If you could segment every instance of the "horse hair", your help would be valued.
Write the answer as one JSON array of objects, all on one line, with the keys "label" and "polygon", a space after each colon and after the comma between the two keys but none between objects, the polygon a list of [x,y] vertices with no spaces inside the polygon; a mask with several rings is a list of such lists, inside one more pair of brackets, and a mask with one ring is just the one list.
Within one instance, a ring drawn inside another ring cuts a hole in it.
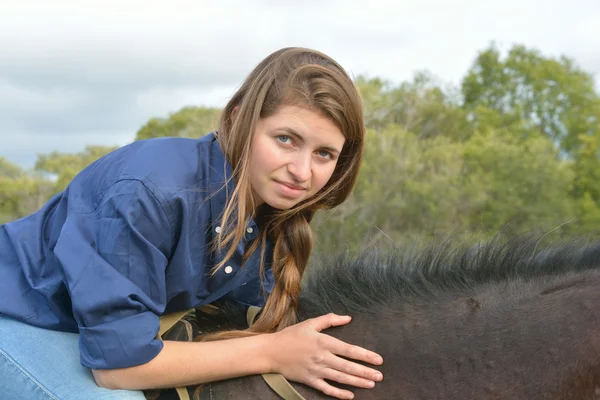
[{"label": "horse hair", "polygon": [[520,280],[526,281],[532,278],[546,277],[550,278],[573,272],[600,268],[600,243],[586,244],[585,238],[576,238],[551,247],[540,246],[540,238],[525,234],[505,239],[501,233],[488,242],[472,245],[458,244],[451,238],[431,242],[424,249],[415,245],[400,247],[390,250],[376,250],[363,251],[355,254],[348,252],[323,258],[321,263],[314,265],[305,280],[300,303],[300,315],[318,315],[330,312],[345,313],[379,309],[391,303],[406,302],[416,298],[427,299],[451,290],[465,290],[481,284]]}]

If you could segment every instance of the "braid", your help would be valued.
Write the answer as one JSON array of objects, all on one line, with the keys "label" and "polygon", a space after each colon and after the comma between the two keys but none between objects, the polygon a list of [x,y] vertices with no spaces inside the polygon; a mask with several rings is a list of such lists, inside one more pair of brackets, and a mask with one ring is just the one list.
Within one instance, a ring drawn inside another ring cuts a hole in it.
[{"label": "braid", "polygon": [[250,330],[254,332],[270,332],[282,329],[297,322],[296,312],[300,295],[302,277],[308,263],[312,247],[312,233],[307,216],[297,213],[276,224],[272,232],[275,238],[275,244],[272,269],[275,283],[273,289],[266,302],[260,317]]},{"label": "braid", "polygon": [[[272,269],[274,280],[274,286],[258,318],[250,329],[244,330],[233,330],[203,335],[194,340],[210,341],[252,336],[258,334],[280,330],[297,322],[297,309],[300,296],[302,276],[307,266],[312,248],[312,232],[309,225],[314,211],[308,210],[303,211],[292,215],[278,216],[271,215],[267,227],[263,230],[261,242],[264,244],[268,233],[275,239]],[[264,268],[263,262],[261,260],[261,275]],[[264,259],[264,245],[261,252]],[[249,251],[253,251],[257,247],[253,247]]]}]

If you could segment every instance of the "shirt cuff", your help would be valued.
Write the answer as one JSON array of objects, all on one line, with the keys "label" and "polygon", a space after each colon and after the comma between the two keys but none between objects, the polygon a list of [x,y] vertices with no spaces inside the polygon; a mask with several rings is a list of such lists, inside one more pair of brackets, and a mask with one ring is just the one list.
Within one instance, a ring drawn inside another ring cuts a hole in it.
[{"label": "shirt cuff", "polygon": [[163,342],[156,339],[160,326],[158,316],[151,311],[147,311],[92,327],[80,327],[80,335],[79,344],[81,357],[80,361],[82,365],[93,369],[108,369],[125,368],[146,363],[153,359],[163,349]]}]

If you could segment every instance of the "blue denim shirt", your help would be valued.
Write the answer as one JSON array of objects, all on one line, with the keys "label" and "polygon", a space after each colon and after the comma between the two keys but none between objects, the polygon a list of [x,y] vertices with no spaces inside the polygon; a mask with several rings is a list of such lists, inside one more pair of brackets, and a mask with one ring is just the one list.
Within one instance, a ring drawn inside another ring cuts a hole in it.
[{"label": "blue denim shirt", "polygon": [[[225,254],[215,254],[211,247],[226,200],[226,194],[234,189],[233,179],[226,183],[232,172],[213,133],[199,139],[161,138],[138,141],[112,152],[93,163],[76,176],[66,189],[49,200],[37,213],[0,226],[0,313],[43,328],[80,333],[81,365],[96,369],[122,368],[142,364],[154,358],[162,348],[162,342],[155,339],[159,328],[159,314],[193,308],[225,297],[249,305],[261,305],[265,302],[259,274],[260,246],[242,266],[241,260],[245,245],[257,237],[258,229],[254,220],[249,219],[244,242],[239,245],[235,254],[216,275],[210,276],[211,269],[222,260]],[[266,249],[264,282],[267,295],[274,285],[271,270],[273,244],[269,242]]]}]

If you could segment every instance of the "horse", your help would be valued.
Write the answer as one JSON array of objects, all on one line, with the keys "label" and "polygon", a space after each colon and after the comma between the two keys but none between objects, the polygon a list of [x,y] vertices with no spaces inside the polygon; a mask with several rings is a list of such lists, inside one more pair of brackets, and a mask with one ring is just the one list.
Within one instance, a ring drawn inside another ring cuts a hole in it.
[{"label": "horse", "polygon": [[[539,238],[528,236],[505,238],[498,236],[487,242],[471,245],[458,245],[449,240],[433,243],[423,248],[415,246],[388,250],[374,249],[356,254],[348,253],[326,257],[307,274],[299,303],[298,321],[332,312],[354,317],[348,325],[327,329],[325,333],[383,355],[384,364],[377,367],[385,378],[371,390],[339,385],[353,391],[356,399],[443,399],[447,400],[490,399],[534,400],[539,399],[600,399],[600,245],[574,238],[554,246],[542,246]],[[248,376],[187,388],[192,399],[280,399],[259,376]],[[224,329],[244,328],[243,308],[224,306],[219,316],[200,313],[195,320],[196,332]],[[294,382],[289,382],[306,400],[331,398],[310,387]],[[154,393],[156,399],[176,398],[173,391],[164,390]]]}]

